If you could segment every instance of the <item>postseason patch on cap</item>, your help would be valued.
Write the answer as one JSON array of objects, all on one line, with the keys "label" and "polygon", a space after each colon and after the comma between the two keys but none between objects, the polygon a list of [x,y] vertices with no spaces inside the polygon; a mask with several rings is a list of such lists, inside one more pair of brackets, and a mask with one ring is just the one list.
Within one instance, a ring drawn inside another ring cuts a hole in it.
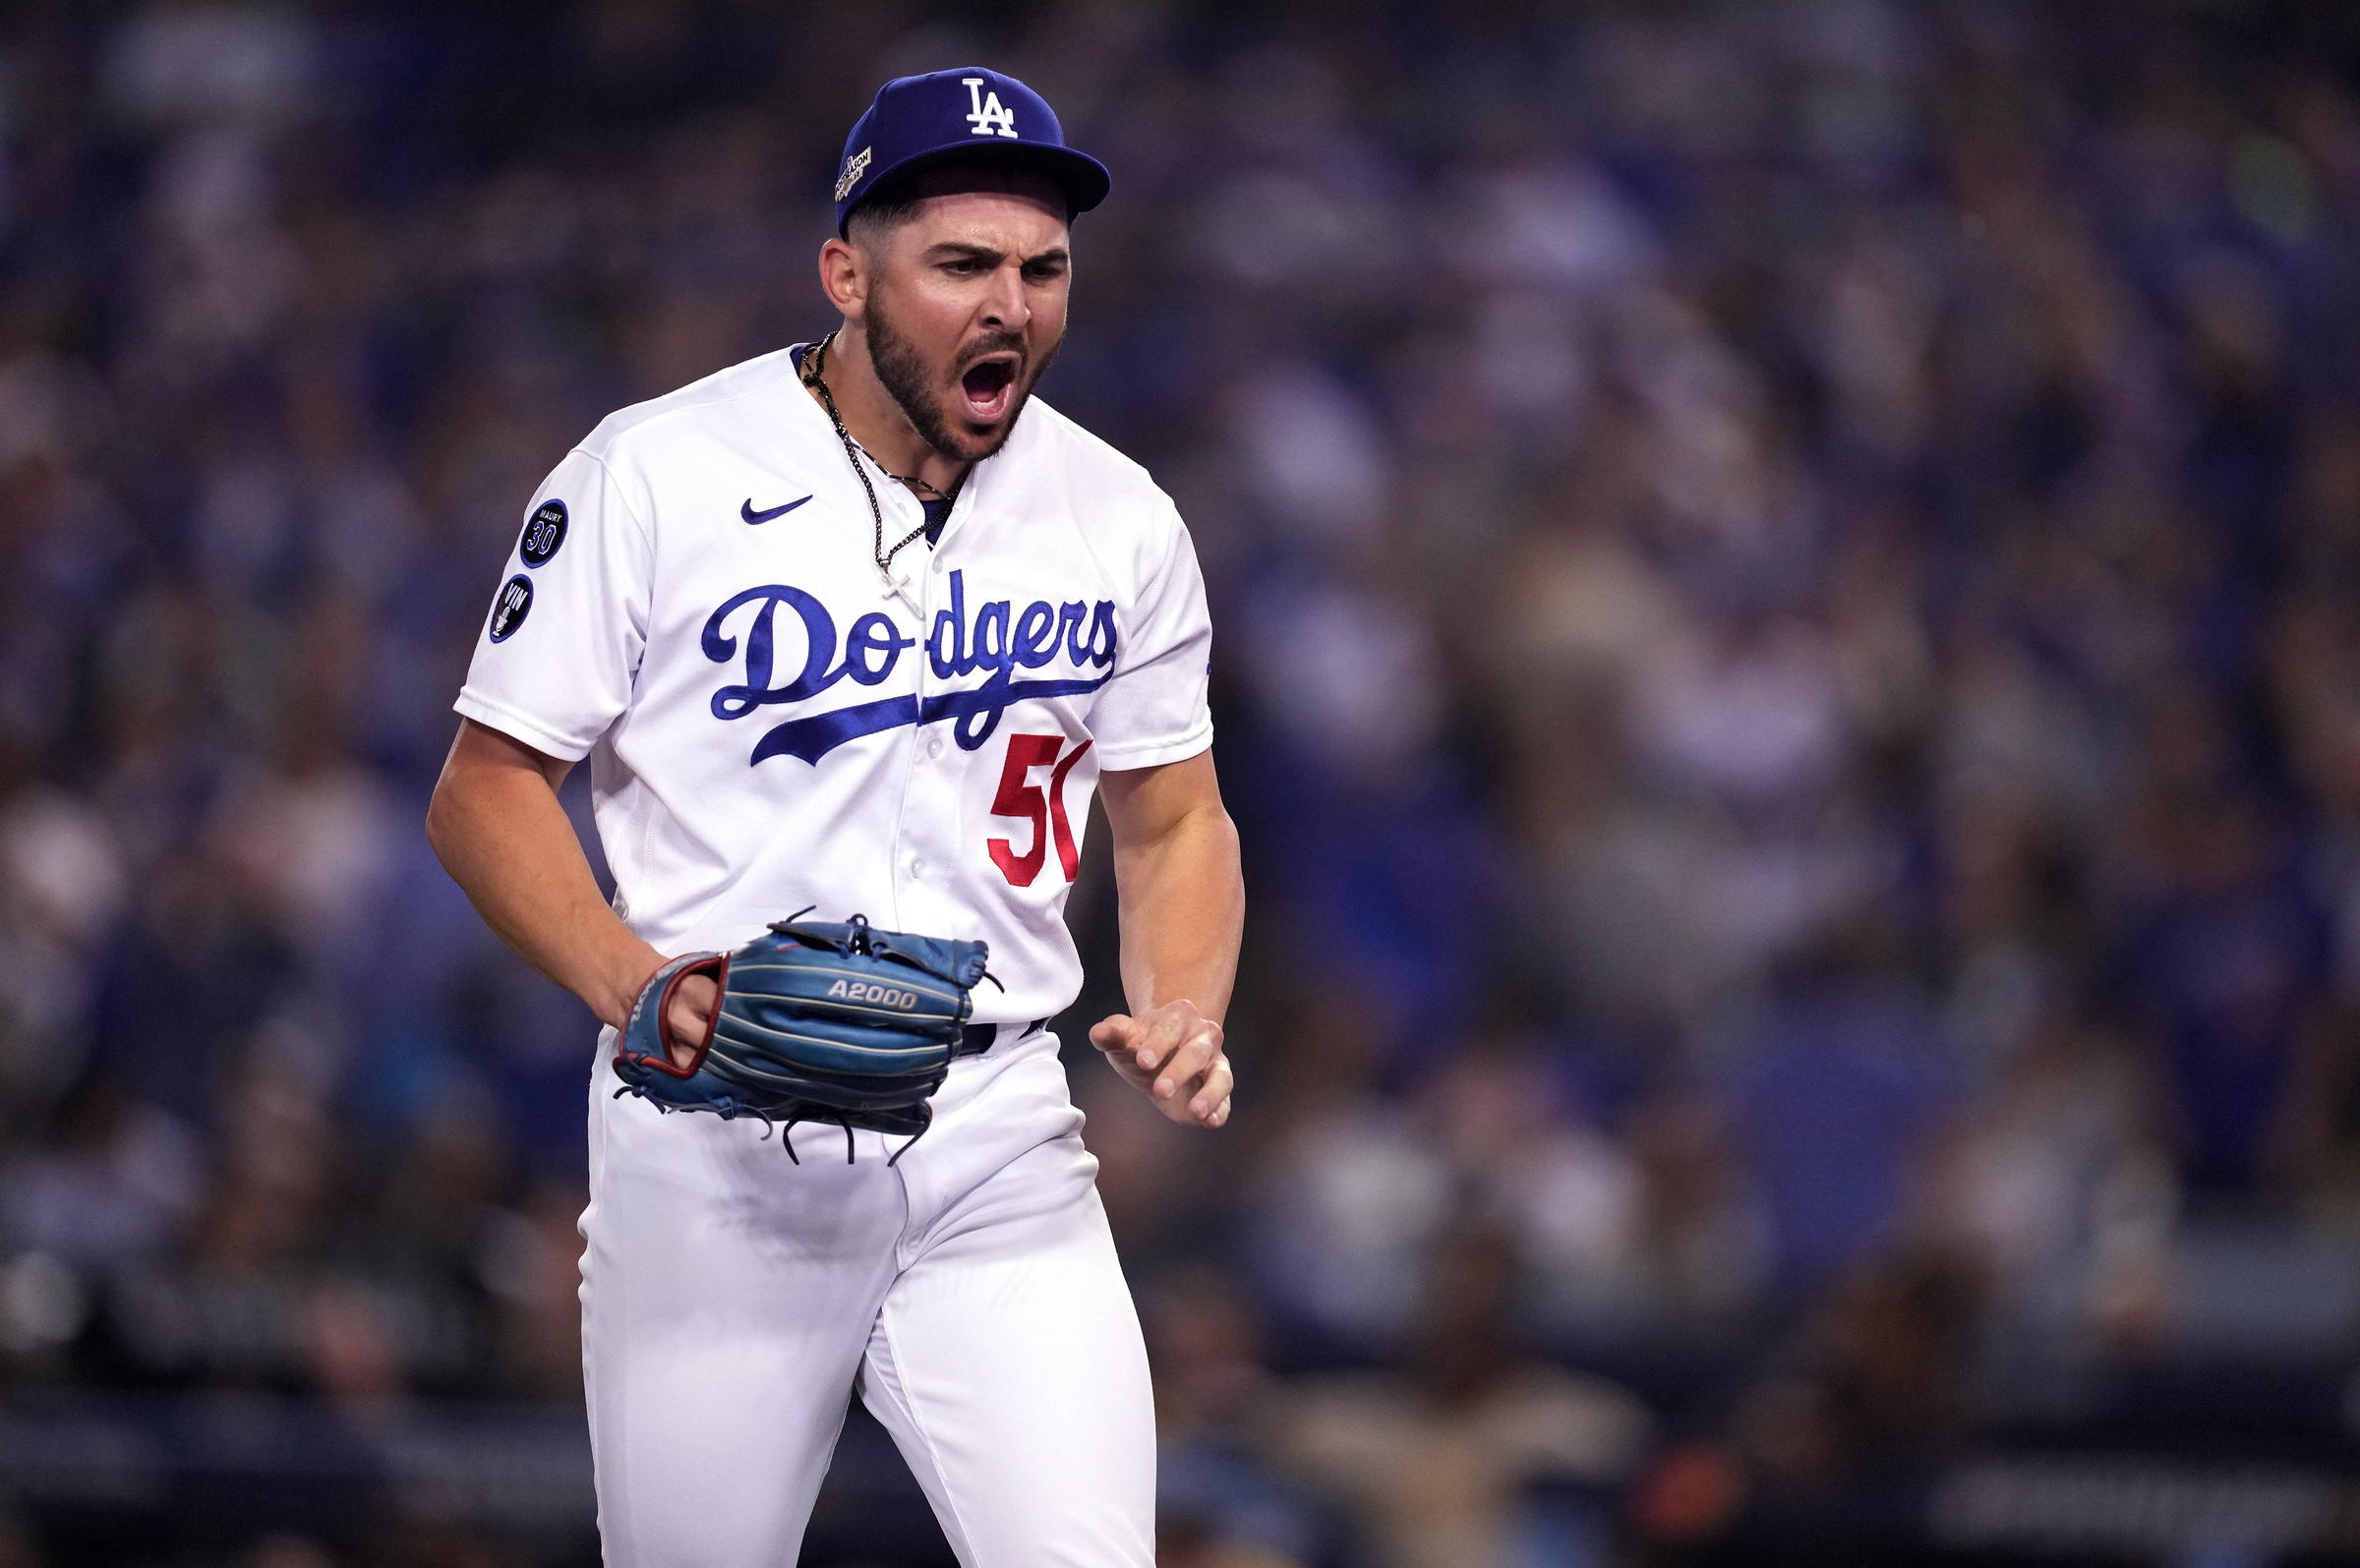
[{"label": "postseason patch on cap", "polygon": [[547,563],[558,552],[564,540],[568,526],[568,510],[561,499],[552,498],[540,504],[527,519],[519,543],[519,556],[527,567],[538,567]]},{"label": "postseason patch on cap", "polygon": [[489,625],[490,641],[495,644],[504,642],[520,628],[529,612],[534,597],[534,586],[529,576],[519,573],[510,577],[502,587],[494,605]]},{"label": "postseason patch on cap", "polygon": [[846,159],[843,170],[834,192],[834,201],[841,203],[866,170],[872,160],[872,148],[864,146],[858,151]]}]

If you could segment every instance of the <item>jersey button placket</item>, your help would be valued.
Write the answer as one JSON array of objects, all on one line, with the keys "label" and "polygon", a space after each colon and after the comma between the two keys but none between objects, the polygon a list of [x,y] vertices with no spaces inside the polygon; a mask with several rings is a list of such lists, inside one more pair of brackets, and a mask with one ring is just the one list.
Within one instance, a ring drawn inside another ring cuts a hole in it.
[{"label": "jersey button placket", "polygon": [[[895,838],[903,853],[904,876],[911,885],[924,881],[928,867],[927,857],[911,843],[914,838],[923,841],[923,833],[914,833],[914,828],[926,821],[930,808],[926,802],[926,772],[917,766],[921,759],[930,760],[940,752],[939,736],[927,735],[923,726],[914,729],[909,755],[911,776],[904,792],[901,817],[895,826]],[[942,563],[940,550],[932,548],[934,572],[922,573],[919,579],[919,655],[917,693],[921,706],[937,685],[937,677],[925,657],[942,580],[939,574]]]}]

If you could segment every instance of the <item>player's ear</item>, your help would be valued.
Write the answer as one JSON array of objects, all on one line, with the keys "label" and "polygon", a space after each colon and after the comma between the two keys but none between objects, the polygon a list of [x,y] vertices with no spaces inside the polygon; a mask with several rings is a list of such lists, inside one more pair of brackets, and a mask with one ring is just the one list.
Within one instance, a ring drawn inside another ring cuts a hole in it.
[{"label": "player's ear", "polygon": [[868,282],[867,259],[861,249],[840,238],[831,238],[823,244],[818,265],[821,287],[835,308],[849,319],[857,319],[863,314]]}]

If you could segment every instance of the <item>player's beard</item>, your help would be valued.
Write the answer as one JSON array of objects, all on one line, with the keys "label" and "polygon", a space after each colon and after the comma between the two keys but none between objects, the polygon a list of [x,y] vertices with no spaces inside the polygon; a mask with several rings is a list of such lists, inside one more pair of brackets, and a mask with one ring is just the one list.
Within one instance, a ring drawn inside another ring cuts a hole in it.
[{"label": "player's beard", "polygon": [[[922,440],[948,461],[971,464],[991,456],[1008,440],[1036,383],[1054,357],[1059,344],[1052,343],[1035,363],[1020,358],[1017,372],[1024,378],[1011,389],[1010,411],[981,444],[959,438],[944,411],[942,394],[919,348],[893,328],[878,296],[872,292],[863,317],[869,359],[878,378]],[[953,369],[952,388],[958,387],[957,374],[979,358],[1006,350],[1025,356],[1025,341],[1016,333],[998,333],[974,342]]]}]

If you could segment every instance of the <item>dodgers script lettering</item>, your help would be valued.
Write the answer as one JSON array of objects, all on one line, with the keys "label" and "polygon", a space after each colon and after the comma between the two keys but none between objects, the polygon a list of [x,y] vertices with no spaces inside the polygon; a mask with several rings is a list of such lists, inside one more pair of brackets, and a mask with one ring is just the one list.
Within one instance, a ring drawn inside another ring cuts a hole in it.
[{"label": "dodgers script lettering", "polygon": [[[936,615],[923,649],[932,674],[941,681],[981,674],[980,683],[963,690],[889,697],[788,720],[769,728],[752,748],[749,765],[783,754],[813,764],[845,742],[889,728],[952,721],[954,738],[963,750],[976,750],[991,736],[1008,706],[1027,700],[1092,692],[1110,677],[1118,644],[1113,602],[1032,602],[1018,612],[1011,599],[981,601],[969,615],[963,571],[949,576],[950,606]],[[876,686],[891,678],[903,655],[918,646],[887,614],[871,611],[855,619],[840,640],[834,615],[814,595],[791,585],[769,584],[743,590],[715,609],[702,629],[701,650],[716,665],[741,660],[742,680],[716,688],[709,705],[716,720],[737,721],[768,706],[800,703],[818,697],[848,678],[858,686]],[[792,610],[803,635],[802,668],[785,684],[772,684],[778,669],[779,610]],[[1073,677],[1018,679],[1017,670],[1042,669],[1061,660],[1077,672]],[[742,638],[730,630],[731,621],[742,614]]]}]

